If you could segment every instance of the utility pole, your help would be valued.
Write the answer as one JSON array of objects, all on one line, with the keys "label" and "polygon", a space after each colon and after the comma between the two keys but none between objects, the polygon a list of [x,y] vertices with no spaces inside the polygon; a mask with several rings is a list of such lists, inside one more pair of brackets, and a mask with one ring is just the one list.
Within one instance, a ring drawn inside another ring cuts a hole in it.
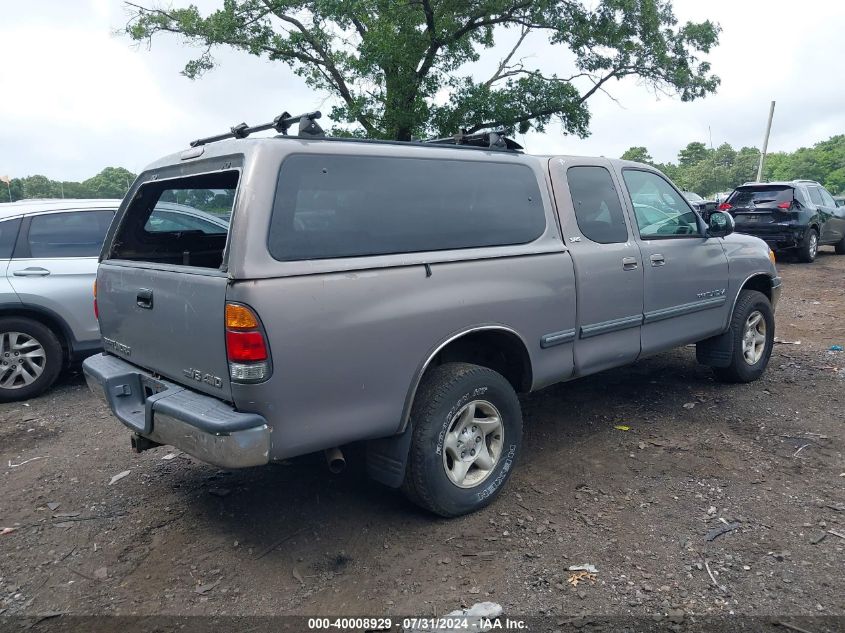
[{"label": "utility pole", "polygon": [[772,123],[775,106],[775,101],[772,101],[771,104],[763,144],[758,168],[756,181],[761,182],[763,173],[764,163],[767,153],[767,149]]}]

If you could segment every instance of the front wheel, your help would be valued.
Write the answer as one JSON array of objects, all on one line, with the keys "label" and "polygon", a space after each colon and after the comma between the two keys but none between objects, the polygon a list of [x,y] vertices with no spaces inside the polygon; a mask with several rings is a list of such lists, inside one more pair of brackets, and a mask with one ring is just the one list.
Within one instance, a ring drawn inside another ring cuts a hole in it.
[{"label": "front wheel", "polygon": [[730,364],[726,367],[713,367],[717,378],[726,382],[747,383],[758,379],[766,369],[772,351],[775,329],[774,313],[769,299],[759,291],[743,290],[739,295],[733,313],[729,332],[732,339],[732,352]]},{"label": "front wheel", "polygon": [[53,331],[40,322],[21,317],[0,318],[0,403],[31,398],[41,393],[51,386],[58,376],[63,362],[62,346]]},{"label": "front wheel", "polygon": [[840,255],[845,254],[845,237],[843,237],[840,241],[836,243],[834,247],[835,249],[835,253]]},{"label": "front wheel", "polygon": [[410,421],[413,426],[412,443],[403,488],[409,499],[424,508],[445,517],[453,517],[473,512],[489,504],[499,493],[511,474],[521,446],[522,432],[522,418],[519,401],[513,388],[503,376],[490,369],[466,363],[448,363],[433,369],[424,377],[416,396]]}]

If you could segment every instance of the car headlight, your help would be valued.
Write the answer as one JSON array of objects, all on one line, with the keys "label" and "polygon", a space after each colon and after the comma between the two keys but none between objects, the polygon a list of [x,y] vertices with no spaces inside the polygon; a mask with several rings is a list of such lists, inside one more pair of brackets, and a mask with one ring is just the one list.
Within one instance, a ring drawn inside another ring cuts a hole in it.
[{"label": "car headlight", "polygon": [[768,250],[768,255],[770,260],[774,265],[776,262],[776,257],[774,252],[770,247]]}]

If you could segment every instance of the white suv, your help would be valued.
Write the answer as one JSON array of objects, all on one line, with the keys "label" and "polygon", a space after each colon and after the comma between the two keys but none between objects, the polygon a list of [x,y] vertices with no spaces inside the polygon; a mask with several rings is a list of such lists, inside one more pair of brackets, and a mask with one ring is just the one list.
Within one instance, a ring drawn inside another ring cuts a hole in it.
[{"label": "white suv", "polygon": [[[0,402],[30,398],[50,388],[64,366],[101,350],[100,332],[94,312],[92,292],[102,243],[121,201],[115,199],[67,200],[28,200],[0,205],[0,368]],[[159,216],[150,219],[151,229],[211,232],[225,232],[229,226],[226,220],[184,205],[169,203]]]}]

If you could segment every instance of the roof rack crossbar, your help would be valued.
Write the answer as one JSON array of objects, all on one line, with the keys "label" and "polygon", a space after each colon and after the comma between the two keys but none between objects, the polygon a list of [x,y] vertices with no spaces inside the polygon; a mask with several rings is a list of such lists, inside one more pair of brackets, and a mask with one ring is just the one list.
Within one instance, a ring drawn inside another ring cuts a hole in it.
[{"label": "roof rack crossbar", "polygon": [[504,150],[522,150],[523,147],[511,139],[505,136],[506,130],[502,127],[494,129],[470,133],[463,130],[459,133],[449,137],[428,139],[423,142],[433,144],[465,145],[469,145],[477,147],[488,147],[489,149]]},{"label": "roof rack crossbar", "polygon": [[229,132],[195,140],[190,143],[191,148],[231,138],[241,139],[247,137],[253,133],[273,129],[285,136],[289,128],[298,123],[298,136],[324,136],[324,131],[315,121],[323,116],[319,110],[308,113],[292,116],[287,111],[278,116],[271,122],[254,126],[249,126],[244,122],[232,127]]}]

